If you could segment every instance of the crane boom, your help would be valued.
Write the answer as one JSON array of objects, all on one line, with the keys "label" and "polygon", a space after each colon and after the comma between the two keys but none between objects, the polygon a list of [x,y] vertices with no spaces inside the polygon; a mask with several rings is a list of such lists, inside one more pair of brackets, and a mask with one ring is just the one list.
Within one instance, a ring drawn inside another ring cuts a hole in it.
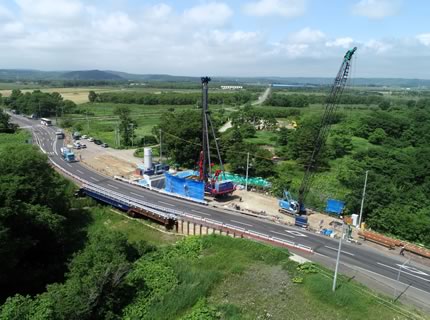
[{"label": "crane boom", "polygon": [[348,78],[352,57],[358,47],[355,47],[347,51],[344,57],[343,61],[335,79],[329,95],[323,116],[322,116],[317,137],[314,143],[312,153],[307,163],[305,170],[305,174],[300,186],[297,200],[298,204],[298,208],[301,212],[305,212],[304,201],[309,190],[312,178],[317,168],[318,163],[317,161],[322,149],[326,142],[330,129],[334,114],[337,108],[338,101],[345,87]]}]

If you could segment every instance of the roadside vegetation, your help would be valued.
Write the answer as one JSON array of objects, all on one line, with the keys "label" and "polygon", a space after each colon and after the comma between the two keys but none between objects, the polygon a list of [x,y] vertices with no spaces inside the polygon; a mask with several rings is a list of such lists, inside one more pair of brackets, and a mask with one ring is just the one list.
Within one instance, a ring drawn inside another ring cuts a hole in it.
[{"label": "roadside vegetation", "polygon": [[[306,201],[307,208],[323,210],[327,199],[333,198],[345,201],[347,205],[346,214],[358,213],[364,181],[365,171],[369,170],[368,189],[364,209],[364,221],[374,230],[429,246],[430,238],[429,167],[429,139],[430,95],[428,91],[400,90],[386,91],[375,88],[360,88],[348,91],[342,96],[325,150],[318,161],[315,177]],[[253,106],[249,104],[265,89],[261,87],[226,93],[214,92],[209,94],[212,118],[217,129],[230,120],[232,127],[219,135],[221,154],[227,171],[245,175],[247,154],[250,154],[249,175],[267,178],[272,184],[270,191],[274,196],[281,197],[284,190],[289,190],[296,196],[309,158],[324,106],[327,88],[291,89],[273,89],[267,100],[261,105]],[[188,168],[196,168],[200,151],[201,127],[200,93],[188,89],[181,91],[179,84],[175,91],[137,91],[91,92],[88,99],[93,102],[76,105],[57,94],[37,91],[24,94],[15,89],[11,96],[2,99],[5,106],[25,113],[39,112],[44,115],[63,115],[59,121],[62,126],[102,140],[115,148],[140,148],[144,146],[158,144],[161,130],[164,151],[172,165]],[[218,165],[217,155],[213,152],[213,162]],[[142,154],[141,149],[136,154]]]},{"label": "roadside vegetation", "polygon": [[26,142],[28,134],[19,130],[17,133],[0,133],[0,226],[2,263],[0,267],[0,316],[0,320],[43,319],[291,319],[320,319],[328,314],[333,319],[359,319],[376,316],[381,319],[405,319],[417,316],[417,313],[377,295],[349,279],[340,277],[337,293],[330,293],[332,272],[312,264],[299,265],[291,261],[287,250],[262,244],[249,240],[218,236],[184,237],[157,231],[153,225],[147,226],[86,198],[74,198],[73,194],[76,187],[49,166],[46,156]]}]

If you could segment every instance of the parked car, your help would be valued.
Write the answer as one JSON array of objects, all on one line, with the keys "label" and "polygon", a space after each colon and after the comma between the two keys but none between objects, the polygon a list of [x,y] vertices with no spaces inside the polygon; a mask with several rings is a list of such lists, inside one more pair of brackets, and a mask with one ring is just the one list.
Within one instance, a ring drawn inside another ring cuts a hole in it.
[{"label": "parked car", "polygon": [[76,132],[73,132],[72,137],[73,139],[78,140],[80,139],[81,135],[78,131],[74,131]]},{"label": "parked car", "polygon": [[87,148],[86,144],[84,143],[80,143],[81,148]]},{"label": "parked car", "polygon": [[94,142],[94,138],[93,137],[89,137],[88,140],[90,142]]},{"label": "parked car", "polygon": [[100,140],[95,139],[94,142],[96,145],[100,145],[104,143]]},{"label": "parked car", "polygon": [[100,145],[104,148],[108,148],[108,144],[107,143],[103,143]]},{"label": "parked car", "polygon": [[73,145],[74,148],[77,149],[81,149],[81,146],[79,142],[74,142]]},{"label": "parked car", "polygon": [[87,139],[89,137],[86,135],[82,135],[81,138],[83,139]]}]

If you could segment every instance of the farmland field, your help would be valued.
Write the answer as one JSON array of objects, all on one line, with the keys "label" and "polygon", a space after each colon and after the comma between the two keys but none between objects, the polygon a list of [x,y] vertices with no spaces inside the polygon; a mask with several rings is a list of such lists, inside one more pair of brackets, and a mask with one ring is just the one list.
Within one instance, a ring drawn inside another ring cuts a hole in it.
[{"label": "farmland field", "polygon": [[[195,109],[197,107],[193,105],[178,106],[162,105],[119,104],[109,103],[87,103],[78,105],[78,113],[74,114],[70,116],[74,123],[74,127],[79,129],[82,133],[100,139],[112,146],[115,146],[115,129],[118,124],[118,117],[113,114],[115,108],[122,105],[130,108],[132,119],[136,121],[137,125],[135,132],[136,137],[135,142],[139,140],[145,135],[150,135],[152,128],[158,124],[162,114],[168,112],[175,112],[183,110]],[[217,109],[221,106],[215,106],[211,109]],[[87,110],[89,115],[86,115]]]}]

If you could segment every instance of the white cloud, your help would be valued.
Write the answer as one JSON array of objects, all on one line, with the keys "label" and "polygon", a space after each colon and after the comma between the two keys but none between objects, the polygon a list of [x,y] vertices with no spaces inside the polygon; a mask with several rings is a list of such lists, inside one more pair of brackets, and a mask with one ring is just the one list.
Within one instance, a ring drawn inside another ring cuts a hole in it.
[{"label": "white cloud", "polygon": [[420,34],[416,36],[416,39],[418,39],[418,41],[422,44],[426,46],[430,46],[430,33],[426,33],[424,34]]},{"label": "white cloud", "polygon": [[99,31],[104,34],[103,36],[107,37],[107,36],[111,37],[112,36],[117,38],[121,38],[126,36],[137,29],[137,24],[129,18],[128,14],[121,12],[114,12],[93,22],[93,26]]},{"label": "white cloud", "polygon": [[381,54],[384,53],[393,48],[393,46],[392,44],[372,39],[364,43],[364,49],[377,54]]},{"label": "white cloud", "polygon": [[261,0],[253,2],[247,3],[243,8],[245,13],[252,16],[272,16],[293,17],[300,16],[304,14],[306,10],[307,4],[307,0]]},{"label": "white cloud", "polygon": [[233,13],[232,9],[227,5],[223,3],[212,2],[193,7],[184,11],[183,16],[185,23],[204,26],[222,26],[232,17]]},{"label": "white cloud", "polygon": [[5,21],[12,20],[14,16],[13,15],[11,11],[5,7],[4,7],[0,5],[0,22],[3,21]]},{"label": "white cloud", "polygon": [[325,34],[321,31],[316,29],[312,29],[308,27],[302,29],[297,32],[290,35],[289,38],[293,43],[312,43],[319,42],[325,39]]},{"label": "white cloud", "polygon": [[361,0],[353,6],[353,13],[360,16],[364,16],[373,19],[381,19],[385,17],[395,15],[401,10],[402,0]]},{"label": "white cloud", "polygon": [[164,3],[162,3],[146,8],[146,9],[144,13],[144,18],[152,20],[163,20],[167,18],[172,15],[173,11],[172,7]]},{"label": "white cloud", "polygon": [[341,38],[336,38],[336,39],[332,41],[328,41],[324,44],[328,47],[340,47],[346,49],[350,48],[354,42],[354,40],[350,37],[343,37]]},{"label": "white cloud", "polygon": [[15,0],[20,9],[24,17],[28,22],[45,24],[50,25],[65,25],[75,23],[80,19],[85,7],[80,1],[72,0],[39,0],[35,1],[31,0]]},{"label": "white cloud", "polygon": [[[416,61],[430,61],[430,33],[424,33],[408,37],[358,40],[349,36],[334,37],[322,30],[306,27],[279,39],[279,32],[271,34],[267,27],[279,27],[264,23],[262,30],[249,24],[247,29],[237,28],[233,21],[233,11],[227,4],[213,0],[201,0],[197,6],[179,10],[167,4],[147,5],[133,11],[120,7],[121,1],[115,1],[115,6],[98,5],[99,1],[67,1],[73,4],[68,12],[63,5],[66,0],[58,0],[59,6],[42,13],[40,3],[47,5],[48,0],[37,1],[35,13],[26,7],[32,0],[17,0],[24,6],[11,13],[0,6],[0,41],[0,68],[26,68],[58,70],[85,69],[102,69],[119,70],[137,73],[163,73],[189,75],[273,76],[332,76],[339,66],[345,51],[356,44],[360,63],[356,75],[377,76],[418,76],[430,78],[429,68],[420,67]],[[286,14],[284,6],[273,9],[267,7],[259,14],[290,16],[292,11]],[[304,1],[252,1],[256,4],[289,4],[298,3],[305,4]]]}]

